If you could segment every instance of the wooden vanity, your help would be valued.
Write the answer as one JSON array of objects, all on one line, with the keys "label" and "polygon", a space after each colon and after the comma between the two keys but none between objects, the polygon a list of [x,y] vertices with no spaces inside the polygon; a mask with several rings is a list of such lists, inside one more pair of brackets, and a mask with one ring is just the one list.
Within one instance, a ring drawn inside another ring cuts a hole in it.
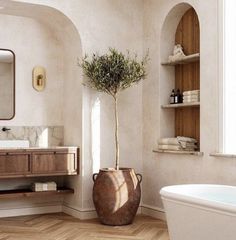
[{"label": "wooden vanity", "polygon": [[[0,149],[0,179],[33,177],[48,176],[56,176],[79,175],[79,148],[75,147],[52,147],[50,148],[12,148]],[[65,194],[74,193],[74,190],[69,188],[64,187],[57,190],[58,191],[40,192],[33,192],[29,189],[11,190],[0,190],[0,198],[29,197],[42,195],[61,194]]]}]

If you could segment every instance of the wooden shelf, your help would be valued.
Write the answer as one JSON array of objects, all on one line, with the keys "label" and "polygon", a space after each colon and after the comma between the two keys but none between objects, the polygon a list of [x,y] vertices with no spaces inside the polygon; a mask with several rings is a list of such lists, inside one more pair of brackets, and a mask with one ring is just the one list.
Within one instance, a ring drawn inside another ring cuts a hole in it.
[{"label": "wooden shelf", "polygon": [[195,151],[178,151],[164,150],[160,150],[156,149],[158,150],[153,150],[153,152],[158,153],[173,154],[188,155],[203,156],[203,152]]},{"label": "wooden shelf", "polygon": [[192,54],[184,57],[182,59],[171,62],[166,62],[160,63],[165,66],[170,66],[181,65],[190,63],[197,62],[200,60],[200,53],[194,53],[196,54]]},{"label": "wooden shelf", "polygon": [[200,102],[190,102],[192,103],[188,103],[172,104],[162,105],[161,107],[164,109],[177,108],[192,107],[196,107],[200,106]]},{"label": "wooden shelf", "polygon": [[56,191],[51,191],[35,192],[31,191],[33,190],[27,189],[9,190],[1,190],[0,193],[0,199],[7,198],[12,198],[29,197],[47,196],[56,195],[73,194],[74,192],[74,190],[69,188],[58,188],[58,190]]}]

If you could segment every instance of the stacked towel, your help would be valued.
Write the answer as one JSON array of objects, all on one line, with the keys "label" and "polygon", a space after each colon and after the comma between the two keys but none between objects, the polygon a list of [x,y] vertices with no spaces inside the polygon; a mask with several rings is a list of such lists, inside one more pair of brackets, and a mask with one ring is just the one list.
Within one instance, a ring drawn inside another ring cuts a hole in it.
[{"label": "stacked towel", "polygon": [[183,103],[199,102],[200,100],[200,90],[194,90],[192,91],[184,91],[183,94]]},{"label": "stacked towel", "polygon": [[179,136],[175,138],[164,138],[159,140],[158,143],[158,149],[161,150],[181,151],[193,151],[197,150],[197,140],[193,138]]},{"label": "stacked towel", "polygon": [[31,190],[35,192],[44,191],[56,191],[57,189],[57,184],[54,182],[46,182],[44,183],[40,182],[37,182],[33,183],[31,187],[33,189]]}]

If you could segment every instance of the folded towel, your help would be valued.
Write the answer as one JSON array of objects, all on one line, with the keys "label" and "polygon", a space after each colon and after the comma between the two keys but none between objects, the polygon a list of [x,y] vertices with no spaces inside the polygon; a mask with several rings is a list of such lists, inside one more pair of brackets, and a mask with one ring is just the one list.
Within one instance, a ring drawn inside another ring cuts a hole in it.
[{"label": "folded towel", "polygon": [[158,149],[161,150],[165,150],[180,151],[194,151],[196,148],[191,147],[185,148],[180,147],[182,146],[172,145],[158,145]]},{"label": "folded towel", "polygon": [[192,103],[199,102],[199,100],[197,99],[195,100],[183,100],[183,103]]},{"label": "folded towel", "polygon": [[57,189],[57,184],[54,182],[48,182],[44,183],[40,182],[37,182],[33,183],[31,187],[33,189],[31,190],[36,192],[40,191],[56,191]]},{"label": "folded towel", "polygon": [[184,91],[183,93],[184,97],[186,94],[186,96],[195,94],[199,95],[200,94],[200,90],[194,90],[190,91]]},{"label": "folded towel", "polygon": [[197,140],[193,138],[181,136],[177,136],[178,141],[181,142],[196,143],[197,143]]},{"label": "folded towel", "polygon": [[179,142],[177,138],[163,138],[159,140],[158,143],[160,145],[179,145]]},{"label": "folded towel", "polygon": [[200,96],[200,93],[195,93],[191,94],[183,94],[183,97],[195,97],[193,96],[197,97]]},{"label": "folded towel", "polygon": [[190,95],[183,95],[183,98],[200,98],[200,94],[192,94]]},{"label": "folded towel", "polygon": [[195,145],[197,142],[197,140],[193,138],[186,137],[180,136],[178,136],[174,138],[163,138],[158,141],[158,145],[175,145],[179,146],[180,145],[184,147],[191,146]]},{"label": "folded towel", "polygon": [[195,100],[198,99],[196,100],[200,99],[200,96],[199,96],[193,95],[195,96],[185,96],[184,95],[183,100]]}]

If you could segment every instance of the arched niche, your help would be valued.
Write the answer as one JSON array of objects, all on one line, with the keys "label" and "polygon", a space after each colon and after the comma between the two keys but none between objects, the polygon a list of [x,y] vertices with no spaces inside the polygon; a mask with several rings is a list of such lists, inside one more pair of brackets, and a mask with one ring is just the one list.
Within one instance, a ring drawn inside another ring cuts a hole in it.
[{"label": "arched niche", "polygon": [[[161,62],[167,62],[168,56],[172,54],[174,45],[179,43],[183,46],[185,54],[188,55],[200,53],[200,31],[198,15],[193,7],[187,3],[181,3],[171,9],[164,21],[161,33]],[[200,60],[183,65],[169,66],[161,66],[160,73],[160,103],[164,105],[169,103],[169,97],[172,89],[180,89],[181,92],[186,91],[200,89]],[[192,107],[176,108],[170,110],[162,109],[160,120],[161,126],[160,137],[164,137],[183,136],[192,137],[198,140],[200,148],[200,106],[190,106]]]},{"label": "arched niche", "polygon": [[[60,11],[54,8],[40,4],[34,4],[22,1],[13,1],[3,0],[1,3],[0,14],[17,16],[34,19],[50,30],[55,39],[59,42],[62,47],[60,50],[62,53],[64,59],[59,74],[63,74],[64,81],[63,82],[63,96],[60,97],[63,99],[63,109],[64,141],[65,145],[82,145],[82,72],[78,65],[78,58],[82,58],[82,46],[79,33],[76,27],[68,17]],[[53,81],[57,81],[57,75],[51,80]],[[76,112],[73,104],[74,102],[76,105]]]},{"label": "arched niche", "polygon": [[[75,25],[67,16],[57,9],[45,5],[37,4],[33,4],[21,1],[16,1],[2,0],[0,6],[0,14],[24,17],[33,19],[46,28],[51,31],[48,31],[57,42],[59,42],[61,54],[63,57],[63,63],[58,67],[59,69],[58,74],[63,75],[63,92],[60,101],[62,98],[62,109],[64,132],[64,145],[85,146],[82,144],[83,140],[82,126],[83,118],[83,89],[82,84],[83,76],[81,68],[78,67],[78,59],[81,59],[82,55],[82,45],[79,33]],[[64,201],[68,206],[72,205],[82,207],[82,194],[77,194],[82,192],[82,180],[78,181],[82,178],[81,175],[77,177],[67,177],[59,181],[65,181],[66,185],[74,189],[76,194],[67,197],[64,199],[60,198],[57,203]],[[33,180],[27,179],[21,179],[23,185],[27,185]],[[57,76],[56,74],[49,80],[53,81],[57,81]],[[16,123],[4,123],[4,125],[10,125]],[[16,34],[23,34],[25,33],[20,31]],[[13,182],[11,187],[15,187],[15,182]],[[18,107],[22,107],[20,103],[17,103]],[[42,200],[39,202],[43,205],[44,201]],[[50,44],[44,47],[50,48]],[[50,201],[56,201],[52,197]],[[30,81],[31,76],[27,75]],[[20,59],[20,55],[15,57]],[[16,76],[16,81],[20,81]],[[17,181],[16,186],[20,185]],[[85,158],[81,157],[82,161]],[[80,151],[83,153],[86,151]],[[26,204],[32,204],[27,202]],[[49,202],[46,198],[47,203]],[[57,57],[56,55],[52,57]]]}]

